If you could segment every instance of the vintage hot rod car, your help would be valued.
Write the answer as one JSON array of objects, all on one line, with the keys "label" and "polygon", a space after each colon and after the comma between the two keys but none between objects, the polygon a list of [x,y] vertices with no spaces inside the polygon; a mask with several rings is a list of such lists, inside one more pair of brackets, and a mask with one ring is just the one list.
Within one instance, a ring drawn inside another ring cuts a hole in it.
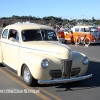
[{"label": "vintage hot rod car", "polygon": [[92,74],[88,75],[84,75],[86,72],[88,68],[89,61],[87,56],[84,54],[79,52],[73,51],[67,45],[63,44],[60,42],[59,41],[55,31],[53,28],[48,26],[36,24],[34,23],[14,23],[16,24],[9,25],[4,28],[1,34],[0,49],[0,63],[1,63],[17,71],[18,76],[22,76],[25,83],[30,86],[32,85],[36,85],[37,83],[42,84],[47,84],[64,83],[76,81],[78,81],[89,78],[93,75]]}]

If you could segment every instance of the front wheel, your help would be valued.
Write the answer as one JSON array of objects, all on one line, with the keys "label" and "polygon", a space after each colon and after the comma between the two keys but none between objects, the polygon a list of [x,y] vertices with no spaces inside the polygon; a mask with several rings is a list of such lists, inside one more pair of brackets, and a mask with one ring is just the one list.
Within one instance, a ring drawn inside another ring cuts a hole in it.
[{"label": "front wheel", "polygon": [[85,38],[84,43],[86,45],[90,45],[90,39],[89,38]]},{"label": "front wheel", "polygon": [[35,86],[37,84],[37,80],[33,78],[33,77],[30,72],[29,67],[28,69],[27,65],[24,65],[23,68],[23,80],[26,85],[31,86]]}]

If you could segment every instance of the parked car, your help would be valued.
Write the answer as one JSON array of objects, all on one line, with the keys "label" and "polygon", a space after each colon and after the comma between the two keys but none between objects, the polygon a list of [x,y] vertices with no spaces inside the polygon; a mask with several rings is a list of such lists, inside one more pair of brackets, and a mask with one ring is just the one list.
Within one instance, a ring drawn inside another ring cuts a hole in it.
[{"label": "parked car", "polygon": [[89,25],[91,26],[86,25],[88,26],[80,25],[82,26],[75,26],[72,28],[73,36],[74,41],[77,36],[78,42],[78,43],[87,44],[88,45],[92,43],[100,43],[100,38],[99,34],[100,34],[97,27],[95,26]]},{"label": "parked car", "polygon": [[58,32],[58,35],[60,39],[64,41],[63,43],[69,42],[74,43],[78,42],[76,43],[81,44],[79,43],[83,44],[87,44],[88,45],[92,43],[100,43],[100,32],[99,32],[97,27],[95,26],[87,26],[81,25],[79,26],[73,26],[75,27],[71,28],[71,31],[70,31],[65,34],[65,32]]},{"label": "parked car", "polygon": [[0,63],[5,64],[3,65],[8,66],[13,69],[17,71],[18,76],[22,76],[25,83],[25,84],[30,86],[35,85],[38,83],[41,84],[47,84],[64,83],[78,81],[89,78],[93,75],[92,74],[88,75],[85,75],[87,71],[89,62],[88,58],[85,54],[71,50],[71,48],[66,45],[62,44],[58,39],[55,31],[53,28],[48,26],[31,23],[17,23],[6,26],[3,30],[2,29],[0,44]]}]

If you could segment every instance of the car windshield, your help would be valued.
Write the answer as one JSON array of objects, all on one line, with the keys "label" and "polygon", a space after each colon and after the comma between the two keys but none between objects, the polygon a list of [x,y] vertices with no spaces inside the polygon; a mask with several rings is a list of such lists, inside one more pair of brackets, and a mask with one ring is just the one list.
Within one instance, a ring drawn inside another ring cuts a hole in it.
[{"label": "car windshield", "polygon": [[91,27],[89,28],[91,32],[91,30],[98,30],[98,28],[96,27]]},{"label": "car windshield", "polygon": [[22,33],[22,40],[25,41],[58,41],[56,34],[56,32],[52,30],[23,30]]},{"label": "car windshield", "polygon": [[90,32],[92,30],[98,30],[98,28],[96,27],[87,27],[89,28],[85,28],[86,33],[87,32]]}]

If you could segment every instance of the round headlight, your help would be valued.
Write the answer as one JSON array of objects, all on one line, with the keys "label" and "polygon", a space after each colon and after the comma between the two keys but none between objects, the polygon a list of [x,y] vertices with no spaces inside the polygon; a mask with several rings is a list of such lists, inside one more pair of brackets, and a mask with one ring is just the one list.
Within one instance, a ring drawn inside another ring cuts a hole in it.
[{"label": "round headlight", "polygon": [[88,57],[84,57],[82,61],[84,65],[87,65],[89,62]]},{"label": "round headlight", "polygon": [[41,65],[43,68],[47,68],[49,65],[49,61],[47,59],[43,59],[41,63]]}]

